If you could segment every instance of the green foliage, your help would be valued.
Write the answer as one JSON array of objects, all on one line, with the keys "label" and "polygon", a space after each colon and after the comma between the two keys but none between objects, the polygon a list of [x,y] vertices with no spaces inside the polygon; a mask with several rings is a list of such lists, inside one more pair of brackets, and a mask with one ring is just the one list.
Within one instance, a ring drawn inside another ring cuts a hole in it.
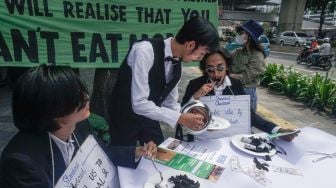
[{"label": "green foliage", "polygon": [[297,97],[299,92],[302,88],[302,85],[306,86],[306,82],[305,77],[304,77],[296,71],[292,71],[294,70],[290,67],[285,73],[281,87],[282,87],[282,90],[287,96],[292,97]]},{"label": "green foliage", "polygon": [[286,71],[284,66],[283,65],[279,65],[281,66],[277,67],[274,79],[273,81],[269,83],[269,88],[275,90],[279,92],[284,92],[283,88],[283,84],[286,79]]},{"label": "green foliage", "polygon": [[330,110],[335,108],[336,96],[336,85],[328,76],[328,72],[325,77],[317,73],[312,77],[300,74],[300,73],[292,69],[292,67],[286,68],[282,65],[273,64],[269,64],[261,78],[261,85],[267,87],[272,90],[283,93],[288,96],[296,99],[305,103],[311,107],[316,107],[323,110],[327,109]]},{"label": "green foliage", "polygon": [[315,76],[308,79],[307,80],[308,83],[305,88],[303,88],[300,92],[298,99],[306,103],[312,107],[314,107],[313,106],[315,102],[316,94],[318,89],[318,85],[321,83],[323,78],[322,77],[320,74],[316,73]]},{"label": "green foliage", "polygon": [[330,109],[332,108],[334,103],[333,103],[336,97],[335,95],[336,91],[336,86],[328,76],[328,72],[325,77],[322,80],[317,86],[317,90],[316,95],[314,101],[315,103],[311,105],[313,105],[320,108],[325,108]]},{"label": "green foliage", "polygon": [[103,117],[97,115],[93,113],[90,113],[88,120],[89,121],[94,134],[99,138],[102,139],[107,145],[110,141],[109,128],[109,126]]},{"label": "green foliage", "polygon": [[334,40],[333,40],[330,42],[331,46],[332,47],[336,47],[336,41]]},{"label": "green foliage", "polygon": [[331,13],[336,9],[336,0],[307,0],[306,2],[305,9],[307,9],[315,11],[319,10],[324,9]]},{"label": "green foliage", "polygon": [[324,23],[326,13],[327,14],[333,14],[336,9],[336,0],[307,0],[305,5],[305,9],[311,10],[315,12],[316,12],[319,10],[321,11],[320,16],[319,31],[318,35],[321,36],[322,36],[322,26]]},{"label": "green foliage", "polygon": [[268,87],[268,85],[272,82],[276,80],[276,75],[278,71],[278,67],[277,64],[268,64],[266,68],[266,70],[262,76],[261,77],[261,83],[259,83],[263,86]]},{"label": "green foliage", "polygon": [[261,85],[265,86],[271,89],[276,91],[281,92],[290,97],[298,97],[300,90],[306,86],[307,82],[307,78],[296,71],[294,71],[291,67],[287,69],[282,65],[279,66],[275,64],[269,64],[266,69],[266,70],[261,79]]}]

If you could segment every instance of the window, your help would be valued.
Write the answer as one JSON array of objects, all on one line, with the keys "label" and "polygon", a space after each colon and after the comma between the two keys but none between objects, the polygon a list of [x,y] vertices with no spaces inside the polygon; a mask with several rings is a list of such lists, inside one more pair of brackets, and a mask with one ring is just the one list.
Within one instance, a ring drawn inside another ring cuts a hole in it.
[{"label": "window", "polygon": [[287,32],[282,34],[284,35],[282,36],[292,36],[290,34],[292,33]]},{"label": "window", "polygon": [[296,33],[298,37],[308,37],[307,34],[303,33]]},{"label": "window", "polygon": [[266,37],[262,36],[259,38],[259,42],[262,43],[268,43],[268,41]]}]

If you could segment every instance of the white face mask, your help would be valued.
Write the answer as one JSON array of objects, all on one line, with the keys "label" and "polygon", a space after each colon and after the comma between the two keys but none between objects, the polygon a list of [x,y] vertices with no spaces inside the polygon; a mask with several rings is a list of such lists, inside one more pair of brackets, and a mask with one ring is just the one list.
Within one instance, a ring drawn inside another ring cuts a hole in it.
[{"label": "white face mask", "polygon": [[237,35],[235,38],[235,43],[240,45],[244,45],[247,41],[248,36],[245,34],[240,34],[242,35]]}]

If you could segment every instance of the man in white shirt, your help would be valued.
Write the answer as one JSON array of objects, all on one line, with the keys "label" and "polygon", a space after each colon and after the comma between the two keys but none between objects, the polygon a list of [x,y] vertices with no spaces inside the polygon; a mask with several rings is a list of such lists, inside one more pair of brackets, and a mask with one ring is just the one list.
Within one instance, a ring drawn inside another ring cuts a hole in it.
[{"label": "man in white shirt", "polygon": [[132,47],[119,70],[118,76],[115,87],[110,97],[109,110],[110,122],[111,144],[116,145],[136,145],[138,140],[141,145],[152,139],[156,144],[160,144],[163,140],[163,136],[159,122],[164,122],[174,129],[177,123],[192,129],[200,129],[203,125],[203,117],[189,113],[184,114],[180,113],[180,105],[178,102],[178,83],[181,77],[181,65],[180,61],[187,62],[201,60],[205,54],[216,49],[219,44],[219,39],[217,31],[211,23],[204,19],[199,17],[193,17],[184,24],[177,34],[175,38],[161,39],[150,39],[135,43]]}]

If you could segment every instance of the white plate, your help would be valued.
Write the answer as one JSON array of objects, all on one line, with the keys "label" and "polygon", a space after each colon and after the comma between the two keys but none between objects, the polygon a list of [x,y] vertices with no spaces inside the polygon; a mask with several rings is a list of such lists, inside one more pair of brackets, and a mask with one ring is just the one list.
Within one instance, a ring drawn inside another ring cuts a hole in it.
[{"label": "white plate", "polygon": [[231,139],[231,143],[238,149],[246,153],[256,156],[267,156],[265,155],[274,156],[276,153],[276,149],[274,148],[268,152],[256,152],[249,150],[243,147],[245,143],[241,142],[241,138],[244,137],[254,136],[255,137],[259,137],[262,135],[260,134],[239,134],[234,136]]},{"label": "white plate", "polygon": [[[198,177],[189,173],[182,171],[176,170],[170,169],[172,170],[163,171],[162,173],[164,182],[168,182],[168,179],[172,176],[183,175],[187,175],[189,179],[193,180],[194,182],[198,181],[200,183],[200,187],[202,187],[201,179]],[[155,184],[159,183],[160,181],[160,176],[158,172],[156,172],[145,182],[144,187],[145,188],[155,188]],[[167,183],[169,184],[168,188],[173,188],[174,184]]]},{"label": "white plate", "polygon": [[230,122],[225,119],[219,117],[213,116],[211,121],[210,121],[209,125],[207,129],[210,130],[220,130],[228,128],[231,126]]}]

